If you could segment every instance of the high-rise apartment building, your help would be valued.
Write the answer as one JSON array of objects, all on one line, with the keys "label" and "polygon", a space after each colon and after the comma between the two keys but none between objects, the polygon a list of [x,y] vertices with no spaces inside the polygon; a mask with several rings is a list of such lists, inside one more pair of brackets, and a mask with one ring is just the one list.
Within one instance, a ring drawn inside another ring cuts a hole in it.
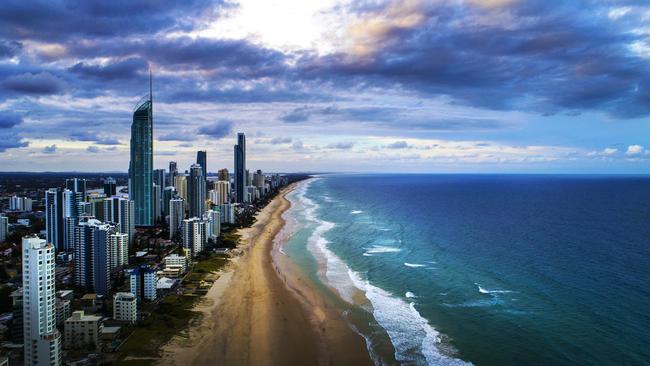
[{"label": "high-rise apartment building", "polygon": [[175,178],[178,172],[177,169],[177,163],[174,161],[170,161],[169,164],[168,184],[168,186],[173,186],[175,181]]},{"label": "high-rise apartment building", "polygon": [[137,300],[141,302],[145,300],[150,301],[154,301],[156,298],[156,294],[157,278],[156,271],[145,265],[141,265],[130,271],[130,292],[136,296]]},{"label": "high-rise apartment building", "polygon": [[110,292],[111,273],[120,263],[118,258],[124,258],[124,245],[127,238],[118,232],[114,224],[102,222],[92,218],[81,218],[74,231],[73,259],[75,264],[74,269],[74,281],[75,285],[94,290],[97,294],[106,295]]},{"label": "high-rise apartment building", "polygon": [[134,213],[134,202],[124,197],[115,196],[110,198],[106,198],[104,201],[104,221],[108,222],[115,223],[119,232],[128,235],[129,244],[133,241],[133,237],[135,232]]},{"label": "high-rise apartment building", "polygon": [[169,207],[169,238],[174,239],[175,235],[180,232],[181,228],[182,222],[185,216],[184,204],[184,200],[181,198],[174,198],[170,200]]},{"label": "high-rise apartment building", "polygon": [[58,252],[67,249],[64,244],[65,238],[64,207],[63,190],[59,188],[51,188],[45,192],[45,210],[46,232],[46,241],[54,246]]},{"label": "high-rise apartment building", "polygon": [[201,217],[205,210],[205,203],[206,195],[205,191],[206,185],[204,174],[201,166],[197,164],[193,164],[190,169],[188,188],[189,212],[189,217]]},{"label": "high-rise apartment building", "polygon": [[107,197],[111,197],[117,194],[117,183],[115,179],[111,177],[109,177],[104,180],[103,185],[104,189],[104,193]]},{"label": "high-rise apartment building", "polygon": [[55,288],[55,247],[50,243],[34,235],[22,238],[22,264],[23,294],[23,323],[24,353],[25,365],[53,365],[57,366],[62,364],[61,353],[61,337],[56,327]]},{"label": "high-rise apartment building", "polygon": [[207,240],[206,221],[196,217],[188,219],[182,221],[182,243],[184,248],[188,249],[193,257],[197,256],[202,251]]}]

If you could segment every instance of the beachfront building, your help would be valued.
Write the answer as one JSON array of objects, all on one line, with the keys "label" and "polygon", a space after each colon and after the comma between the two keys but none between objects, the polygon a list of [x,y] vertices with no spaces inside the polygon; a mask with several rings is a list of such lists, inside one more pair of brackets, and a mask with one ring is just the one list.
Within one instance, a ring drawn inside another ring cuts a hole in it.
[{"label": "beachfront building", "polygon": [[86,315],[83,310],[73,312],[72,316],[65,321],[64,330],[64,344],[66,349],[82,349],[86,350],[91,349],[98,350],[100,343],[100,335],[103,325],[102,327],[101,317],[94,315]]},{"label": "beachfront building", "polygon": [[137,299],[135,294],[128,292],[119,292],[114,295],[113,302],[113,319],[118,321],[122,321],[131,323],[135,323],[137,320]]},{"label": "beachfront building", "polygon": [[206,236],[207,240],[216,241],[220,233],[221,215],[217,206],[211,210],[206,211],[204,215],[204,220],[206,223]]},{"label": "beachfront building", "polygon": [[233,204],[222,204],[219,209],[221,216],[221,221],[222,223],[233,224],[235,223],[235,205]]},{"label": "beachfront building", "polygon": [[206,221],[195,217],[189,219],[183,220],[181,234],[183,247],[187,249],[191,252],[193,258],[203,251],[207,239],[206,232]]},{"label": "beachfront building", "polygon": [[244,202],[245,198],[245,190],[247,177],[246,164],[246,148],[245,137],[244,133],[238,133],[237,138],[237,143],[234,147],[234,159],[235,167],[234,165],[235,175],[235,192],[236,202],[240,203]]},{"label": "beachfront building", "polygon": [[186,271],[188,267],[188,259],[186,256],[182,256],[175,253],[164,257],[165,268],[166,267],[175,267],[180,268],[182,272]]},{"label": "beachfront building", "polygon": [[156,292],[157,276],[155,271],[146,265],[141,265],[135,268],[130,271],[130,292],[134,294],[140,303],[146,300],[149,301],[154,301],[156,298]]},{"label": "beachfront building", "polygon": [[55,289],[55,249],[53,245],[35,235],[24,237],[22,241],[23,318],[24,361],[26,365],[62,365],[60,345],[61,338],[56,326]]},{"label": "beachfront building", "polygon": [[134,201],[134,217],[136,226],[152,226],[154,222],[153,165],[153,127],[151,77],[150,78],[150,89],[149,96],[138,104],[133,114],[133,120],[131,128],[129,175],[129,199]]},{"label": "beachfront building", "polygon": [[165,257],[164,260],[165,266],[160,274],[164,277],[175,278],[180,278],[187,270],[189,261],[187,257],[176,254],[172,254]]},{"label": "beachfront building", "polygon": [[182,222],[185,216],[184,205],[184,200],[181,198],[175,198],[170,200],[169,205],[169,238],[172,239],[181,231]]},{"label": "beachfront building", "polygon": [[246,203],[252,203],[259,199],[259,191],[257,187],[253,186],[247,186],[246,189]]}]

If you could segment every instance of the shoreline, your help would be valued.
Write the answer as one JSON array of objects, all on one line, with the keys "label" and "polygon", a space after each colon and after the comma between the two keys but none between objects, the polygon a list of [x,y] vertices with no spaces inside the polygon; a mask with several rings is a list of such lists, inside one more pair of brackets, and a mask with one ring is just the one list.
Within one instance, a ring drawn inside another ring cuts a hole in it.
[{"label": "shoreline", "polygon": [[296,187],[295,183],[285,189],[257,214],[255,225],[239,230],[241,255],[233,259],[228,267],[213,284],[205,298],[195,308],[200,314],[184,332],[176,336],[162,348],[162,358],[158,364],[163,365],[250,365],[254,364],[277,365],[308,365],[345,364],[372,365],[364,339],[350,328],[341,310],[330,303],[290,264],[288,258],[277,258],[278,246],[275,239],[286,223],[281,215],[292,206],[285,196]]}]

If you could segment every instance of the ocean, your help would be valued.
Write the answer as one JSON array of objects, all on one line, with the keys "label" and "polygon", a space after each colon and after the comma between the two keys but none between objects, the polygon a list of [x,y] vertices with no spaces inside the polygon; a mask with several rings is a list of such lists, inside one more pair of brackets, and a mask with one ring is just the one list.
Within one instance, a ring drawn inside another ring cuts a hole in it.
[{"label": "ocean", "polygon": [[335,296],[362,315],[349,317],[351,326],[364,336],[377,364],[486,365],[650,365],[650,177],[621,176],[526,175],[349,175],[326,175],[302,182],[288,197],[293,206],[284,214],[293,231],[282,249],[305,273],[322,287],[325,296]]}]

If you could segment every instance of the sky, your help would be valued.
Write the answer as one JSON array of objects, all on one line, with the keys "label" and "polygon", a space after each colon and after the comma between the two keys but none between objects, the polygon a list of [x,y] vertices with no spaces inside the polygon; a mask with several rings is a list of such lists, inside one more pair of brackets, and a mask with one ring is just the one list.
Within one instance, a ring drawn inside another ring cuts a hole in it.
[{"label": "sky", "polygon": [[650,4],[641,0],[549,0],[307,1],[302,0],[182,1],[167,0],[91,2],[80,0],[39,1],[3,0],[0,16],[0,171],[128,171],[131,114],[140,98],[148,93],[148,70],[153,72],[154,126],[154,167],[166,168],[171,159],[187,170],[200,150],[207,150],[209,171],[232,167],[237,131],[247,134],[247,166],[268,171],[409,172],[650,174]]}]

